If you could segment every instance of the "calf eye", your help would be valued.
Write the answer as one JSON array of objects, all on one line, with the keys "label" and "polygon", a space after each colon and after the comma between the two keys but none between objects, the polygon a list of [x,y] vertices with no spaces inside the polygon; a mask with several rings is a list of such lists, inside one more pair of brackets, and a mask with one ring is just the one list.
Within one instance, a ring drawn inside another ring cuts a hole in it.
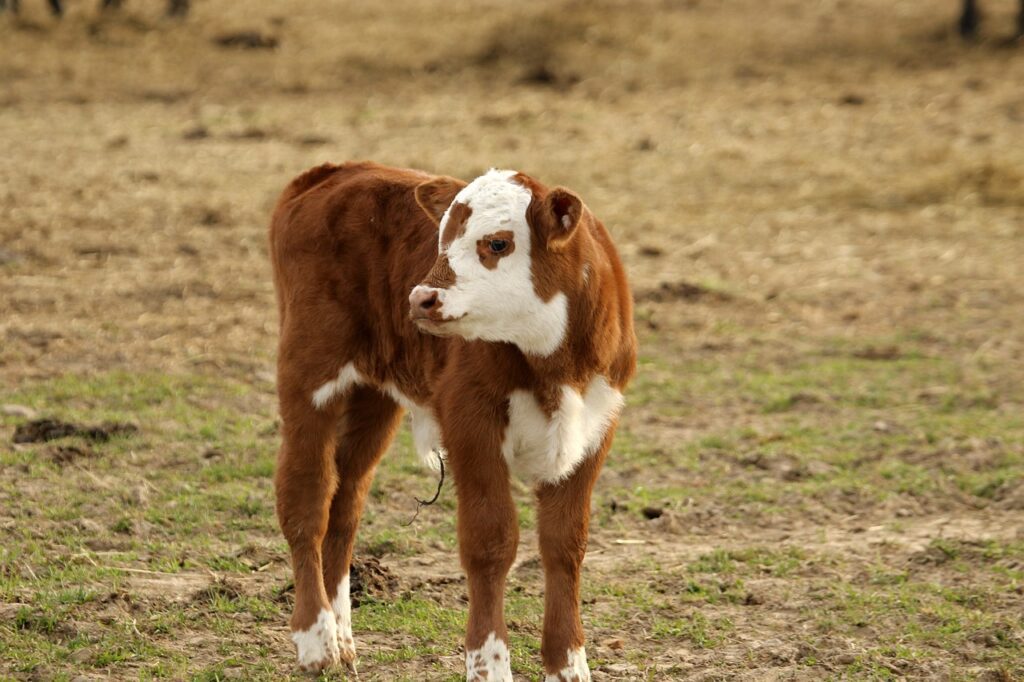
[{"label": "calf eye", "polygon": [[506,251],[508,247],[508,241],[506,240],[494,239],[496,240],[490,240],[489,244],[489,248],[492,253],[498,254],[502,253]]}]

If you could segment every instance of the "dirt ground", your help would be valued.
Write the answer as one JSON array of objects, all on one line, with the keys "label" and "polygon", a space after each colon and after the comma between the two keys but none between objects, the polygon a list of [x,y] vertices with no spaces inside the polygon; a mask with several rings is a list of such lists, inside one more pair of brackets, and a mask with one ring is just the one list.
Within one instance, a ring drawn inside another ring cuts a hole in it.
[{"label": "dirt ground", "polygon": [[[595,495],[591,547],[585,567],[584,619],[595,680],[1024,679],[1024,46],[1008,43],[1016,0],[987,0],[981,40],[964,45],[953,32],[958,2],[693,0],[296,2],[198,1],[186,22],[164,20],[157,0],[130,2],[121,14],[100,17],[92,2],[74,2],[58,24],[38,1],[25,0],[21,19],[0,15],[0,673],[4,679],[282,679],[292,675],[287,554],[273,516],[275,307],[265,246],[266,223],[276,195],[291,177],[320,162],[364,158],[470,178],[490,167],[515,168],[576,190],[611,230],[632,278],[642,353],[615,449]],[[357,548],[368,569],[355,621],[362,680],[459,680],[465,589],[454,548],[453,489],[406,526],[437,482],[417,465],[404,432],[380,470]],[[542,587],[527,487],[517,486],[524,531],[508,602],[516,679],[538,679]],[[46,442],[15,442],[18,428],[37,416],[75,423]]]}]

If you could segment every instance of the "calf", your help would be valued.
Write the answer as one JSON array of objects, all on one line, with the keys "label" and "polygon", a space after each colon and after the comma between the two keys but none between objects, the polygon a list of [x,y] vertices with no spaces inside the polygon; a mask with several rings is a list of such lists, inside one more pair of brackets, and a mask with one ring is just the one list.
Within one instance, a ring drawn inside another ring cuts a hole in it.
[{"label": "calf", "polygon": [[348,573],[356,529],[376,464],[395,434],[403,409],[411,413],[415,448],[428,462],[447,461],[457,483],[459,555],[468,580],[469,614],[465,641],[467,680],[512,680],[503,605],[505,580],[518,548],[517,512],[510,490],[510,472],[524,477],[536,487],[537,521],[546,592],[541,654],[548,682],[589,680],[579,608],[580,567],[586,549],[591,490],[609,449],[622,404],[622,391],[634,372],[636,352],[631,296],[622,265],[606,229],[574,193],[562,188],[550,189],[524,174],[493,170],[470,183],[363,162],[316,167],[292,181],[278,202],[270,229],[270,247],[280,315],[278,382],[283,437],[275,479],[279,522],[291,549],[296,594],[291,628],[301,668],[315,671],[340,660],[354,669],[355,650],[351,627]]}]

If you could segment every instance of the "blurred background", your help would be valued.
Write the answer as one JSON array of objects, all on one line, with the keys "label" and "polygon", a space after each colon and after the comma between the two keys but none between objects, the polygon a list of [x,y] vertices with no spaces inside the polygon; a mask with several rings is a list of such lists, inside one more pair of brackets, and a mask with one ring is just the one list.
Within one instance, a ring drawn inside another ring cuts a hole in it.
[{"label": "blurred background", "polygon": [[[982,0],[976,36],[963,38],[958,0],[595,0],[591,2],[193,0],[186,16],[169,18],[166,0],[129,0],[103,11],[98,0],[65,0],[61,18],[42,0],[6,1],[0,30],[0,673],[18,679],[282,679],[292,673],[287,555],[273,515],[272,470],[277,442],[273,368],[277,325],[264,236],[275,197],[292,177],[319,162],[366,158],[470,179],[490,167],[513,168],[576,190],[614,235],[633,284],[642,361],[619,435],[594,499],[593,536],[585,570],[584,616],[595,679],[1019,679],[1024,673],[1021,613],[1024,586],[1024,46],[1017,40],[1018,0]],[[454,490],[406,526],[437,480],[418,468],[405,431],[380,469],[358,544],[355,626],[364,679],[460,679],[465,590],[454,549]],[[508,603],[516,674],[537,679],[542,587],[528,488],[517,487],[524,530]]]}]

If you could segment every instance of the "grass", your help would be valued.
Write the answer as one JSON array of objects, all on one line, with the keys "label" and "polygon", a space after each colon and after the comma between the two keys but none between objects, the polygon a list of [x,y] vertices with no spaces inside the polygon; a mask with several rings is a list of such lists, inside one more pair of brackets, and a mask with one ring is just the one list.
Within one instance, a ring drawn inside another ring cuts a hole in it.
[{"label": "grass", "polygon": [[[257,576],[245,548],[265,547],[276,581],[286,579],[285,550],[274,523],[271,479],[276,438],[268,393],[247,385],[203,377],[112,373],[92,376],[68,376],[19,388],[8,400],[72,421],[127,420],[142,425],[141,433],[94,446],[95,457],[62,465],[48,460],[49,445],[26,446],[0,455],[4,469],[28,472],[32,486],[4,485],[13,509],[36,520],[9,528],[0,566],[2,601],[19,605],[2,638],[4,655],[16,671],[58,675],[77,667],[116,671],[132,669],[152,678],[174,677],[188,671],[198,679],[221,679],[253,654],[282,653],[264,636],[236,651],[238,624],[257,630],[283,626],[288,611],[272,584],[196,602],[196,590],[152,597],[143,616],[117,595],[136,594],[131,567],[170,577],[211,571],[224,578]],[[1024,428],[1018,415],[981,405],[954,411],[942,403],[896,401],[908,388],[951,379],[949,367],[918,358],[891,364],[826,357],[793,364],[780,373],[695,371],[704,390],[765,404],[757,425],[713,431],[655,452],[628,427],[622,433],[610,468],[663,461],[678,468],[666,483],[645,479],[641,486],[600,488],[598,493],[635,507],[661,504],[678,513],[690,499],[730,517],[764,517],[794,509],[843,511],[842,501],[919,500],[932,505],[969,500],[985,506],[1021,475]],[[912,572],[878,557],[863,585],[832,581],[815,612],[821,631],[845,631],[852,637],[865,626],[887,633],[846,668],[852,673],[883,670],[894,661],[924,661],[933,652],[988,642],[983,660],[1013,666],[1021,654],[1019,637],[1001,615],[986,613],[1001,590],[1019,589],[1021,544],[988,541],[978,546],[939,539],[930,547],[946,569],[962,574],[984,570],[986,586],[946,586],[916,579]],[[656,641],[673,641],[710,652],[730,642],[738,609],[750,609],[750,584],[763,580],[800,583],[822,566],[842,564],[843,558],[797,546],[747,546],[709,551],[651,584],[633,579],[585,589],[584,599],[613,604],[588,617],[597,631],[613,631],[620,619],[638,620]],[[364,653],[379,666],[435,659],[432,670],[444,677],[442,657],[458,649],[464,625],[464,603],[442,605],[407,591],[395,600],[366,600],[354,617],[357,631],[402,638],[392,646]],[[394,523],[402,514],[386,503],[395,490],[413,490],[425,484],[415,467],[409,435],[403,432],[375,483],[359,543],[362,551],[391,560],[426,555],[439,546],[454,555],[453,496],[447,494],[429,522],[411,530]],[[514,668],[535,675],[542,601],[536,585],[511,593],[507,613],[517,626],[513,639]],[[198,671],[175,639],[182,629],[221,641],[207,668]],[[827,390],[830,397],[824,422],[819,402],[793,401],[782,410],[773,396]],[[645,384],[633,398],[639,410],[678,386]],[[630,529],[636,523],[604,511],[597,522],[611,529]],[[528,493],[520,492],[522,526],[528,530],[534,521]],[[257,678],[277,669],[269,663],[245,670]],[[638,567],[636,575],[661,574],[658,563]],[[876,421],[883,415],[899,428],[878,428]],[[70,471],[84,472],[67,484]]]}]

